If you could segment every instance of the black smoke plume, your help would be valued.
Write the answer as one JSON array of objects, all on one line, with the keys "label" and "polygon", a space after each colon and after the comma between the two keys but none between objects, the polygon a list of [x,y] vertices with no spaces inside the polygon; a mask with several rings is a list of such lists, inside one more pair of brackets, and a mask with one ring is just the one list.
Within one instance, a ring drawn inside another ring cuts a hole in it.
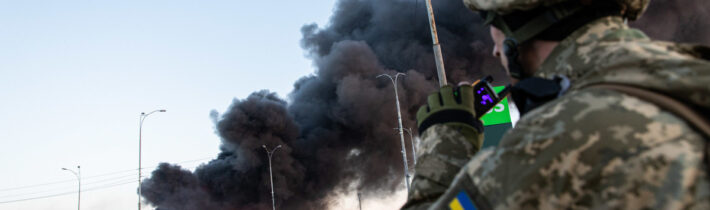
[{"label": "black smoke plume", "polygon": [[631,22],[630,25],[641,29],[649,36],[654,39],[678,42],[697,43],[697,44],[710,45],[710,4],[705,0],[652,0],[645,15],[639,20],[635,22]]},{"label": "black smoke plume", "polygon": [[[262,144],[271,148],[282,145],[273,155],[272,167],[277,205],[287,209],[327,209],[332,199],[340,193],[356,190],[367,196],[389,195],[402,187],[403,169],[399,137],[393,128],[397,127],[395,100],[392,83],[387,78],[375,78],[381,74],[407,73],[397,81],[404,127],[416,127],[413,114],[429,92],[436,89],[436,73],[424,1],[340,0],[328,25],[322,28],[314,24],[304,25],[302,45],[316,66],[316,73],[297,80],[287,103],[269,91],[258,91],[241,100],[236,100],[224,115],[214,114],[217,132],[222,140],[221,152],[216,159],[198,167],[193,173],[172,165],[162,164],[142,186],[143,194],[147,201],[161,209],[271,209],[268,160]],[[487,46],[488,33],[481,24],[478,15],[466,9],[460,0],[435,1],[439,34],[450,82],[480,77],[484,73],[503,75],[493,59],[486,56],[491,49]],[[411,148],[409,137],[406,133],[406,148]],[[485,72],[477,70],[484,64],[489,67]]]},{"label": "black smoke plume", "polygon": [[[429,92],[435,90],[437,81],[425,6],[423,0],[339,0],[329,23],[323,27],[313,24],[302,26],[302,45],[315,65],[315,74],[297,80],[287,102],[266,90],[258,91],[243,99],[235,99],[227,112],[221,115],[213,112],[217,133],[222,139],[221,151],[217,158],[200,166],[193,172],[166,163],[161,165],[141,187],[144,196],[149,203],[161,209],[271,209],[271,197],[268,159],[262,145],[267,145],[271,149],[278,145],[283,146],[273,154],[273,178],[277,205],[284,209],[327,209],[334,197],[341,193],[356,190],[368,197],[389,195],[402,187],[403,169],[399,138],[393,128],[397,126],[393,88],[390,80],[375,77],[380,74],[407,73],[397,84],[404,126],[416,129],[414,114]],[[500,66],[489,54],[492,48],[487,29],[477,15],[465,8],[460,0],[433,0],[449,83],[475,79],[491,73],[499,81],[506,81]],[[682,41],[697,41],[707,43],[707,30],[679,28],[668,20],[682,20],[691,23],[703,22],[699,18],[659,20],[685,11],[677,1],[656,1],[645,18],[675,27],[670,39],[677,36]],[[697,13],[707,9],[700,6],[689,10]],[[699,14],[682,14],[686,17],[707,17]],[[682,30],[698,31],[691,36]],[[674,10],[663,10],[667,5],[673,5]],[[684,0],[701,5],[703,1]],[[651,34],[662,37],[669,32]],[[405,136],[408,149],[410,141]]]}]

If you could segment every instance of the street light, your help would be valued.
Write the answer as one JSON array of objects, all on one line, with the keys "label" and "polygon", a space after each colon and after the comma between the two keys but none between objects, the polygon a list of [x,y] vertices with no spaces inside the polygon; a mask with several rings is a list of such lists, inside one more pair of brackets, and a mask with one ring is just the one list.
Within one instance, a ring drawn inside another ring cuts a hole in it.
[{"label": "street light", "polygon": [[279,145],[272,150],[270,152],[265,144],[261,146],[266,150],[268,156],[269,166],[270,175],[271,183],[272,204],[272,206],[273,210],[275,210],[275,201],[274,192],[273,179],[271,165],[271,158],[273,154],[277,149],[281,148],[281,145]]},{"label": "street light", "polygon": [[358,198],[359,208],[359,210],[362,210],[361,199],[361,194],[359,191],[357,194]]},{"label": "street light", "polygon": [[416,158],[415,140],[413,137],[411,128],[407,128],[403,130],[408,132],[407,133],[409,134],[411,143],[412,150],[412,154],[414,163],[415,166],[417,161]]},{"label": "street light", "polygon": [[382,74],[377,76],[377,78],[384,76],[385,76],[390,79],[394,87],[395,92],[396,104],[397,112],[399,127],[399,132],[401,141],[402,149],[401,151],[403,158],[404,165],[405,179],[406,186],[408,191],[410,190],[410,186],[409,181],[410,176],[408,170],[408,165],[406,155],[404,139],[403,133],[401,116],[400,105],[398,97],[397,85],[396,83],[399,75],[407,75],[403,73],[398,73],[393,77],[387,74]]},{"label": "street light", "polygon": [[64,168],[61,169],[67,171],[68,171],[74,174],[77,178],[79,187],[78,188],[78,210],[80,210],[80,206],[81,190],[81,179],[80,166],[77,166],[78,173],[70,169]]},{"label": "street light", "polygon": [[142,150],[141,152],[142,146],[141,148],[142,142],[142,126],[145,119],[150,115],[156,112],[166,112],[166,110],[164,109],[158,109],[160,110],[155,110],[146,114],[145,112],[142,112],[140,116],[139,131],[139,149],[138,178],[138,210],[142,209],[141,208],[141,172],[142,168],[141,166]]},{"label": "street light", "polygon": [[[414,164],[415,166],[416,164],[416,156],[415,141],[412,134],[411,128],[404,128],[404,131],[407,131],[408,135],[409,133],[411,144],[412,149],[412,153]],[[395,128],[393,129],[397,130],[400,128]]]}]

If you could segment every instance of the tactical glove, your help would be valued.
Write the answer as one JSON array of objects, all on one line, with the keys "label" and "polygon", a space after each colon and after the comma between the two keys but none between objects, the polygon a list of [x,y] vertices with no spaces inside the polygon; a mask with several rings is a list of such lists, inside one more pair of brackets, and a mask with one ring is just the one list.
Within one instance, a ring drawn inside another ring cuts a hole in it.
[{"label": "tactical glove", "polygon": [[450,126],[457,130],[474,144],[480,147],[482,143],[478,137],[483,131],[483,127],[481,122],[476,115],[474,104],[474,94],[473,87],[469,85],[460,86],[456,88],[446,85],[437,92],[429,95],[427,99],[427,104],[421,107],[417,113],[417,124],[421,135],[425,130],[435,124],[442,124]]}]

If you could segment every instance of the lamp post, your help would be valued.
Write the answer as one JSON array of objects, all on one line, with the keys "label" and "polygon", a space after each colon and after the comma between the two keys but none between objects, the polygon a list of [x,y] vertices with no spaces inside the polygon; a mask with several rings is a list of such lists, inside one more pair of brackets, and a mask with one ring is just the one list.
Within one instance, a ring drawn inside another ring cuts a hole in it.
[{"label": "lamp post", "polygon": [[358,198],[359,208],[359,210],[362,210],[361,199],[361,194],[359,191],[357,194]]},{"label": "lamp post", "polygon": [[[414,164],[415,166],[416,164],[416,156],[415,141],[412,134],[411,128],[404,128],[404,131],[407,131],[408,135],[409,133],[411,144],[412,149],[412,153]],[[396,130],[400,128],[394,128]]]},{"label": "lamp post", "polygon": [[81,179],[80,166],[77,166],[77,171],[79,172],[76,172],[70,169],[64,168],[61,169],[63,170],[68,171],[72,173],[77,177],[78,183],[78,210],[80,210],[80,206],[81,190]]},{"label": "lamp post", "polygon": [[262,146],[265,150],[267,152],[269,164],[270,177],[271,183],[271,188],[272,202],[272,206],[273,210],[275,210],[275,199],[274,192],[273,177],[271,165],[271,159],[273,154],[277,149],[281,148],[281,145],[279,145],[272,150],[270,152],[266,146],[267,145],[262,145]]},{"label": "lamp post", "polygon": [[409,181],[410,176],[408,170],[408,164],[407,162],[405,146],[403,133],[401,116],[400,105],[398,97],[397,85],[396,83],[399,75],[407,75],[403,73],[398,73],[393,77],[387,74],[382,74],[377,76],[377,78],[385,76],[390,79],[394,87],[396,102],[397,113],[399,126],[399,131],[402,148],[401,153],[402,153],[404,165],[405,179],[406,186],[408,191],[410,190],[410,186]]},{"label": "lamp post", "polygon": [[164,109],[158,109],[160,110],[155,110],[148,113],[142,112],[140,116],[139,129],[139,153],[138,174],[138,210],[142,209],[141,208],[141,174],[142,168],[141,164],[142,152],[142,146],[141,148],[142,142],[142,126],[145,119],[150,115],[156,112],[166,112],[166,110]]}]

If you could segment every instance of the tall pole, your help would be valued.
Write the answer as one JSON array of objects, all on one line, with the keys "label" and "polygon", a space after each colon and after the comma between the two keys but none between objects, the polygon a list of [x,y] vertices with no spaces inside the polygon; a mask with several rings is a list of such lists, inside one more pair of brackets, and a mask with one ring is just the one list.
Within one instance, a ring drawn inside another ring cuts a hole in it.
[{"label": "tall pole", "polygon": [[77,206],[78,210],[80,210],[80,206],[81,190],[81,175],[80,166],[77,166],[77,171],[79,172],[73,172],[75,171],[66,168],[62,168],[62,170],[64,170],[68,171],[72,173],[77,177],[78,183],[78,202]]},{"label": "tall pole", "polygon": [[361,194],[359,191],[357,194],[358,198],[359,208],[359,210],[362,210],[361,199]]},{"label": "tall pole", "polygon": [[411,143],[412,151],[412,153],[414,165],[416,165],[417,159],[416,161],[416,156],[415,141],[412,134],[411,128],[407,128],[403,130],[408,132],[407,133],[409,134]]},{"label": "tall pole", "polygon": [[139,151],[138,172],[138,210],[142,209],[141,208],[141,175],[142,167],[141,163],[143,162],[141,161],[142,155],[142,126],[145,119],[150,115],[156,112],[166,112],[166,110],[164,109],[158,109],[160,110],[155,110],[146,114],[146,113],[142,112],[140,116],[139,129]]},{"label": "tall pole", "polygon": [[386,74],[382,74],[376,77],[379,77],[385,76],[390,79],[394,87],[395,92],[396,104],[397,112],[399,127],[399,131],[402,148],[401,152],[402,154],[404,164],[405,180],[405,181],[408,193],[410,189],[409,179],[410,177],[408,169],[408,164],[407,162],[405,146],[403,133],[401,116],[400,105],[398,98],[397,83],[398,76],[403,75],[407,75],[403,73],[397,73],[394,77],[394,78],[391,76]]},{"label": "tall pole", "polygon": [[275,210],[275,199],[274,192],[273,177],[271,165],[271,159],[274,152],[282,146],[280,145],[279,145],[272,150],[270,152],[266,146],[267,145],[262,145],[262,146],[266,151],[268,156],[269,168],[271,184],[272,205],[273,210]]},{"label": "tall pole", "polygon": [[431,0],[426,0],[430,28],[432,36],[433,44],[433,48],[437,70],[440,87],[442,87],[447,84],[444,65],[443,60],[442,52],[439,43],[437,32],[434,15]]},{"label": "tall pole", "polygon": [[[413,138],[411,128],[404,128],[404,131],[407,131],[408,135],[409,133],[411,144],[412,150],[412,154],[411,152],[414,161],[414,165],[416,165],[416,157],[415,140]],[[399,128],[392,128],[395,130],[399,130]]]}]

